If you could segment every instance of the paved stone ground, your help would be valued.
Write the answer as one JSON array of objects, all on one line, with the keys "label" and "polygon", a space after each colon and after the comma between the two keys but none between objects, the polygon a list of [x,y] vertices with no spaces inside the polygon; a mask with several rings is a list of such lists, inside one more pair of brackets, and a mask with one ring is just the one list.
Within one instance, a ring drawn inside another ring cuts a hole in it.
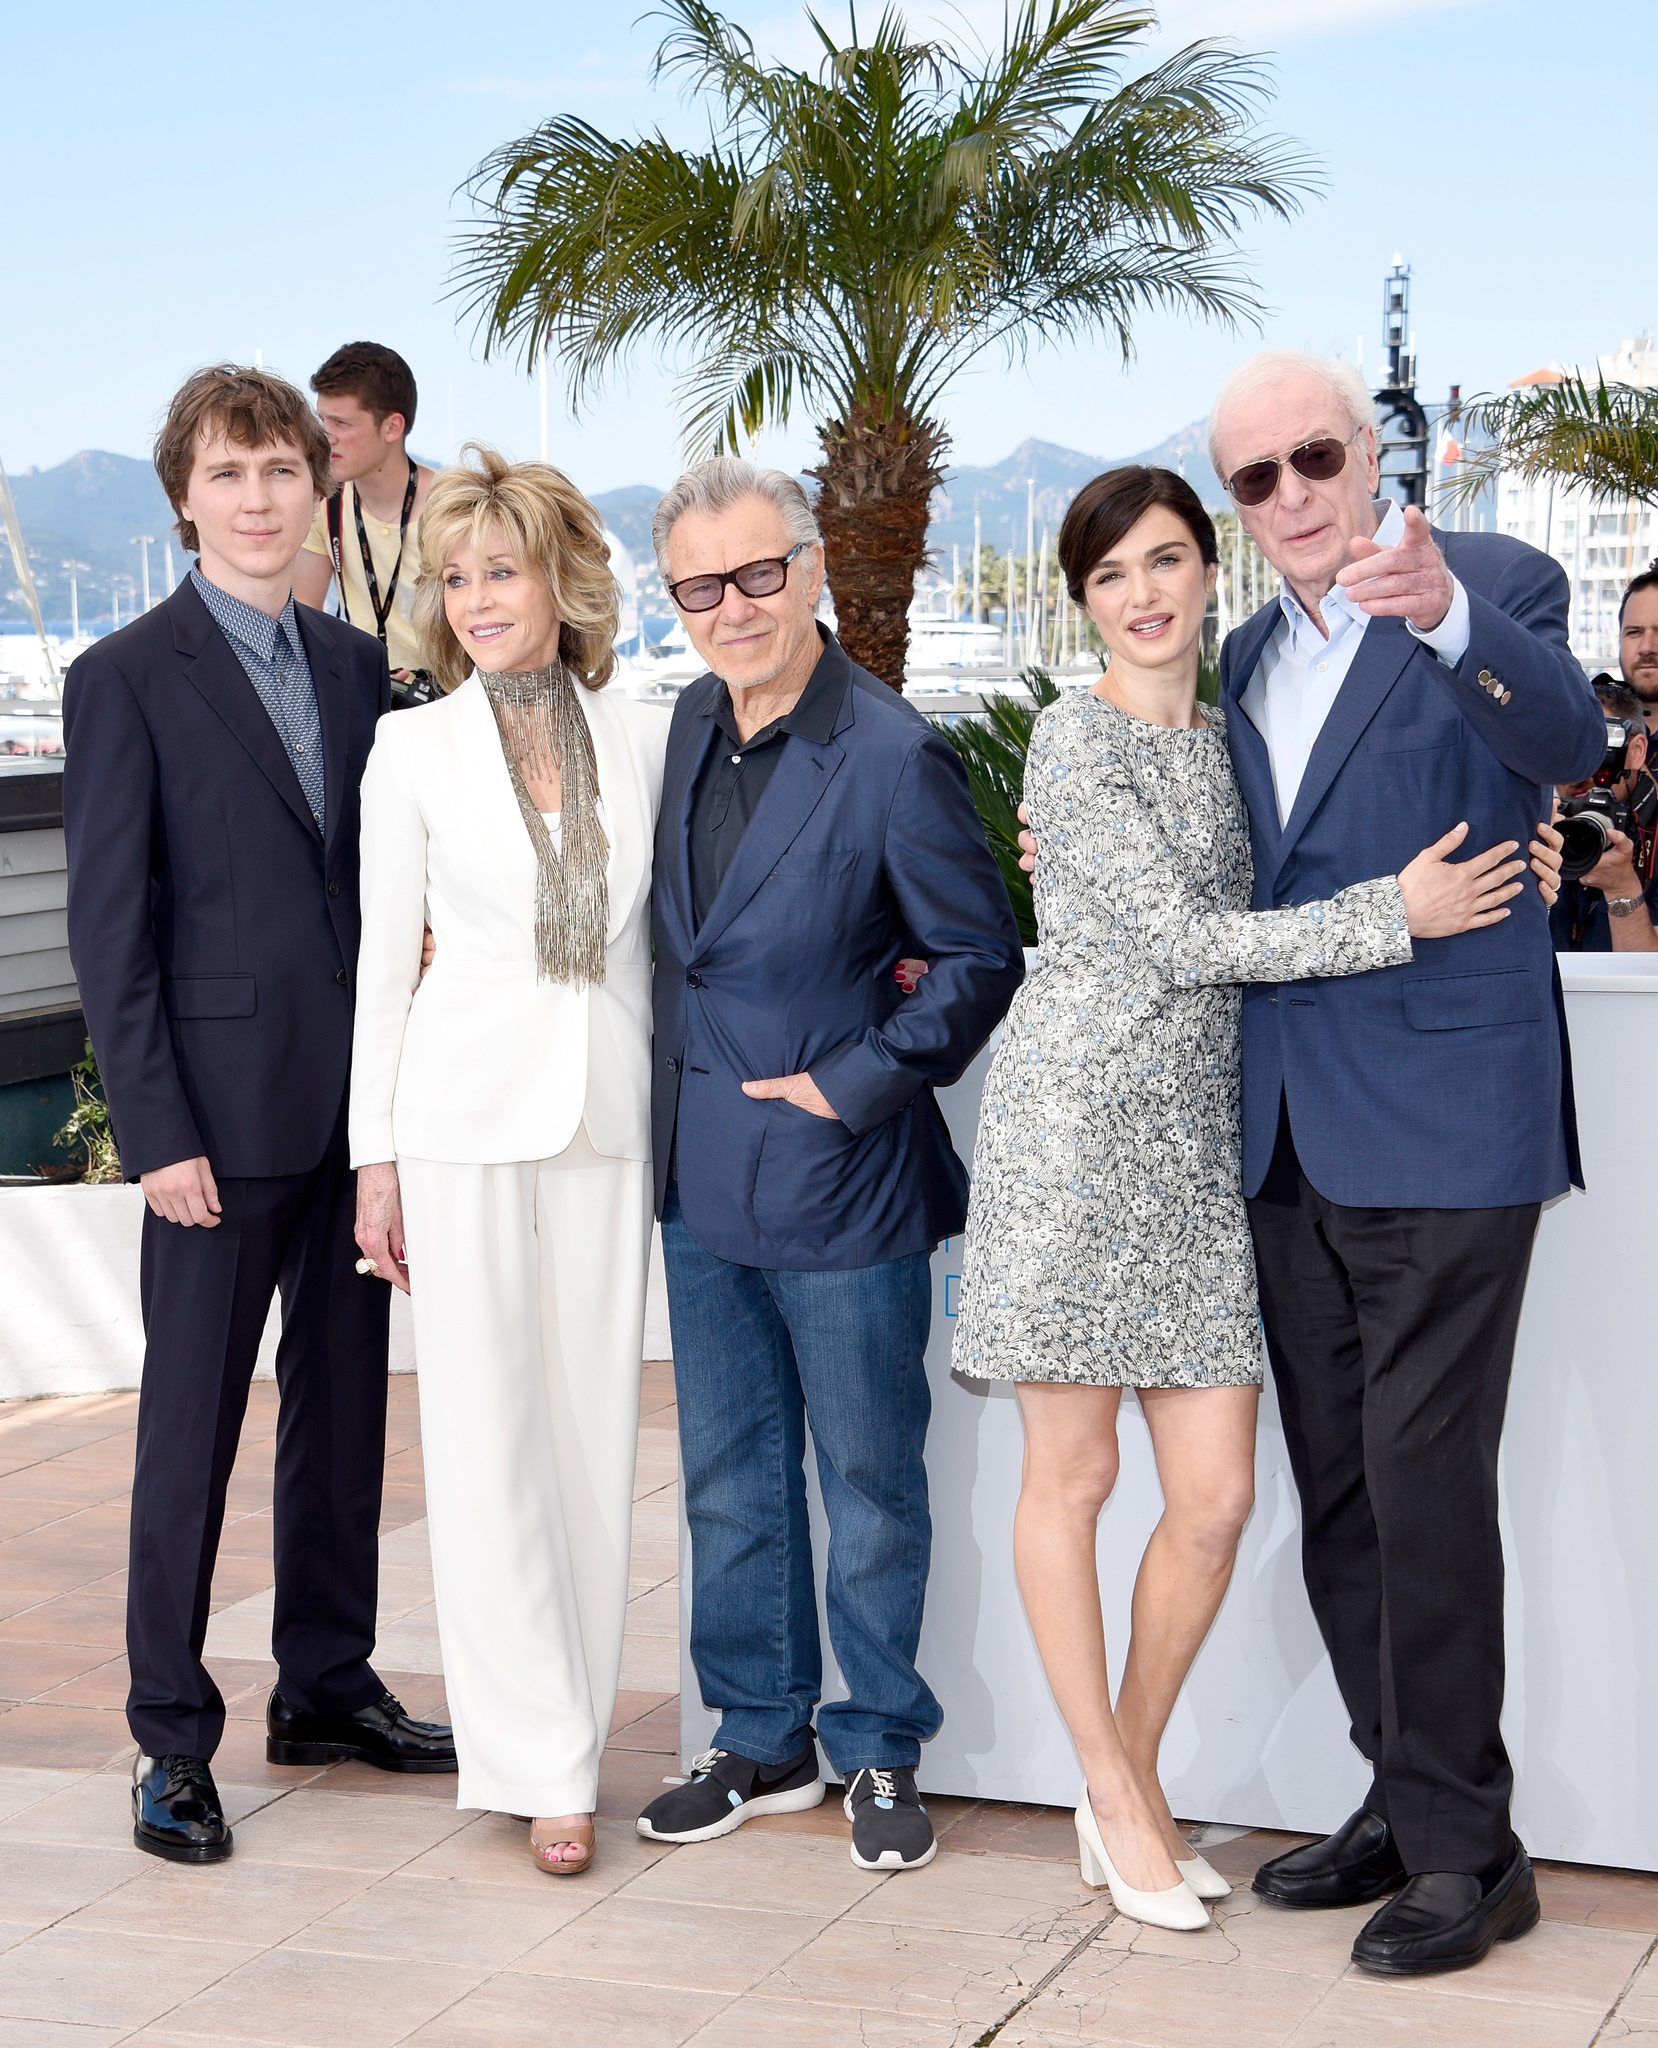
[{"label": "paved stone ground", "polygon": [[[123,1635],[125,1537],[135,1395],[0,1404],[0,2048],[102,2048],[128,2040],[179,2048],[262,2041],[283,2048],[479,2048],[552,2039],[620,2048],[1061,2048],[1389,2048],[1557,2048],[1658,2037],[1658,1879],[1556,1866],[1543,1869],[1544,1926],[1476,1971],[1419,1985],[1364,1979],[1346,1961],[1359,1913],[1289,1916],[1235,1893],[1203,1936],[1164,1936],[1122,1921],[1078,1880],[1067,1815],[1047,1809],[935,1800],[944,1848],[925,1872],[876,1878],[851,1866],[839,1806],[751,1825],[725,1842],[668,1851],[633,1836],[632,1815],[677,1767],[674,1428],[670,1369],[648,1365],[625,1688],[604,1762],[597,1867],[577,1881],[546,1878],[530,1864],[522,1825],[454,1810],[447,1780],[389,1777],[358,1766],[276,1771],[263,1762],[262,1703],[275,1672],[267,1656],[274,1389],[254,1388],[216,1584],[210,1655],[233,1716],[215,1766],[235,1823],[236,1854],[225,1866],[179,1870],[130,1847]],[[413,1710],[437,1711],[443,1695],[425,1573],[421,1465],[413,1381],[392,1380],[380,1668]],[[1286,1839],[1257,1833],[1208,1851],[1236,1879]]]}]

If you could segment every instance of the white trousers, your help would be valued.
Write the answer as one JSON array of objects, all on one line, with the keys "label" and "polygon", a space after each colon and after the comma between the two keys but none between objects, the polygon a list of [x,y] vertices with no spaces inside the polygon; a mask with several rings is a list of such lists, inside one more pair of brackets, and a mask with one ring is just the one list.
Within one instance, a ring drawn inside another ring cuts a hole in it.
[{"label": "white trousers", "polygon": [[596,1154],[583,1127],[561,1155],[538,1161],[482,1165],[399,1159],[410,1277],[435,1599],[448,1701],[459,1759],[457,1805],[539,1817],[591,1811],[619,1678],[626,1604],[651,1211],[649,1166]]}]

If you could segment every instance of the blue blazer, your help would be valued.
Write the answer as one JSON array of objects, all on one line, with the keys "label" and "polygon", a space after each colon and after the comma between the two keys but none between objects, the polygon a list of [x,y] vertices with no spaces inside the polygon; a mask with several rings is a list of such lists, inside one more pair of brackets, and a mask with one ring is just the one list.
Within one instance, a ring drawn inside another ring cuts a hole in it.
[{"label": "blue blazer", "polygon": [[218,1177],[262,1177],[305,1173],[320,1163],[340,1113],[348,1074],[358,939],[358,788],[378,718],[391,703],[386,654],[368,634],[305,606],[297,614],[319,704],[324,760],[326,837],[319,832],[297,777],[258,692],[188,579],[166,602],[78,657],[64,683],[64,814],[68,856],[69,947],[126,1177],[204,1155]]},{"label": "blue blazer", "polygon": [[[1281,1096],[1287,1102],[1298,1153],[1309,1180],[1329,1200],[1347,1206],[1456,1208],[1518,1205],[1549,1199],[1580,1178],[1564,1016],[1546,912],[1535,886],[1527,886],[1502,923],[1448,939],[1415,941],[1413,963],[1357,976],[1247,987],[1242,995],[1244,1192],[1257,1193],[1273,1156]],[[1282,614],[1276,599],[1227,637],[1220,665],[1233,765],[1250,814],[1256,909],[1321,900],[1349,883],[1401,870],[1419,850],[1467,819],[1466,856],[1507,838],[1525,847],[1546,812],[1545,786],[1591,775],[1604,753],[1604,714],[1567,641],[1569,586],[1562,568],[1538,551],[1504,535],[1437,533],[1448,563],[1469,594],[1472,636],[1461,664],[1450,670],[1397,619],[1372,619],[1311,755],[1291,816],[1280,831],[1267,746],[1238,702]]]},{"label": "blue blazer", "polygon": [[[654,995],[653,1145],[659,1215],[673,1149],[682,1216],[702,1248],[732,1262],[770,1269],[837,1270],[873,1265],[930,1248],[965,1222],[968,1176],[953,1150],[932,1090],[959,1077],[1004,1014],[1024,973],[1018,929],[955,752],[911,706],[827,641],[820,661],[845,675],[845,693],[827,743],[792,734],[701,928],[694,931],[687,833],[695,781],[720,732],[708,711],[721,685],[709,674],[681,693],[670,729],[653,875]],[[751,1101],[741,1082],[809,1071],[842,1120],[820,1118],[783,1101]],[[903,998],[891,970],[908,953],[927,956],[931,967],[914,996]]]}]

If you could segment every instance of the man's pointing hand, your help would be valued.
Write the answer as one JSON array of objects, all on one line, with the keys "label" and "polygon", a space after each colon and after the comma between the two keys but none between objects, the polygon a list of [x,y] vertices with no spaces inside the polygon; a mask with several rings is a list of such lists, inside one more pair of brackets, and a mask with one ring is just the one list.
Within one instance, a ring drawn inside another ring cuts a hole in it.
[{"label": "man's pointing hand", "polygon": [[1407,507],[1404,513],[1404,534],[1393,547],[1381,547],[1372,538],[1356,538],[1349,544],[1354,561],[1340,571],[1336,579],[1363,611],[1374,617],[1401,616],[1423,634],[1434,630],[1445,620],[1454,598],[1454,580],[1433,537],[1430,525],[1419,508]]}]

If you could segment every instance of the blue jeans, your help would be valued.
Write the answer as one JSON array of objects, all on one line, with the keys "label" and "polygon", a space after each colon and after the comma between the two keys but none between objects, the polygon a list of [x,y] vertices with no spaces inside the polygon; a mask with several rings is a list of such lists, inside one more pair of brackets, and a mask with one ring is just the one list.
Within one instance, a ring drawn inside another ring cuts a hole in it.
[{"label": "blue jeans", "polygon": [[850,1697],[823,1706],[817,1725],[831,1764],[842,1777],[863,1767],[914,1766],[943,1713],[915,1666],[932,1541],[923,1448],[931,1409],[924,1359],[931,1309],[930,1260],[923,1252],[872,1267],[830,1272],[770,1270],[734,1264],[707,1253],[691,1236],[670,1184],[662,1224],[670,1309],[686,1511],[694,1550],[691,1651],[703,1703],[723,1714],[715,1745],[768,1765],[797,1755],[821,1692],[822,1664],[804,1472],[805,1422],[810,1421],[830,1533],[826,1591],[829,1633]]}]

